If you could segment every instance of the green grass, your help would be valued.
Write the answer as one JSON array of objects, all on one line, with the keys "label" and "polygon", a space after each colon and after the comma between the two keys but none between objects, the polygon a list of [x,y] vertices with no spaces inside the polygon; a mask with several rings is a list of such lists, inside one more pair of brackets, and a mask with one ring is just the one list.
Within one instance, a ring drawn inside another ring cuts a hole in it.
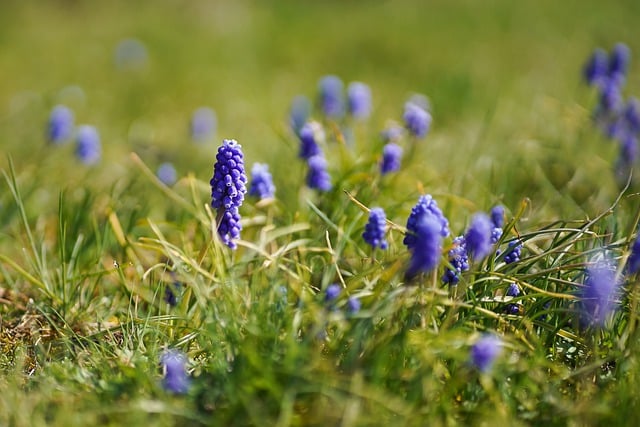
[{"label": "green grass", "polygon": [[[622,272],[640,219],[637,180],[627,187],[613,177],[617,146],[604,140],[590,118],[597,94],[581,82],[581,68],[592,48],[625,41],[636,54],[640,49],[634,30],[640,9],[636,2],[380,1],[269,2],[141,1],[136,3],[59,0],[46,3],[7,1],[0,5],[0,143],[3,149],[0,195],[0,425],[345,425],[629,425],[639,405],[636,389],[640,376],[637,278]],[[410,255],[402,243],[406,219],[420,194],[432,194],[448,218],[453,236],[463,233],[473,213],[503,203],[508,213],[501,248],[518,236],[524,243],[522,261],[506,266],[495,253],[466,273],[455,290],[439,284],[446,263],[410,286],[403,279]],[[325,148],[334,189],[321,194],[304,187],[305,165],[297,158],[298,142],[286,125],[290,100],[299,93],[314,98],[318,79],[328,73],[370,84],[375,105],[371,120],[353,126],[354,146],[347,147],[337,124],[323,121],[329,137]],[[277,188],[276,199],[265,203],[248,197],[242,207],[243,231],[235,252],[217,240],[209,184],[220,139],[235,138],[243,145],[248,170],[254,161],[269,162]],[[378,136],[388,119],[401,120],[403,102],[415,92],[427,94],[433,106],[434,126],[397,174],[380,178],[377,165],[383,145]],[[579,296],[589,264],[605,253],[617,264],[621,285],[619,308],[602,330],[580,326]],[[44,139],[48,111],[59,102],[73,108],[77,122],[96,125],[105,150],[100,165],[84,167],[74,158],[72,144],[52,147]],[[163,390],[160,356],[167,347],[186,352],[192,388],[183,396]],[[469,349],[484,332],[499,334],[505,345],[492,370],[481,374],[469,362]],[[216,140],[199,146],[188,139],[189,114],[203,104],[215,108],[219,123]],[[361,238],[369,207],[383,206],[389,220],[389,249],[372,251]],[[150,57],[145,68],[119,71],[112,60],[117,42],[129,36],[143,41]],[[156,166],[167,159],[175,164],[180,180],[168,188],[154,177]],[[522,288],[520,315],[506,314],[504,292],[512,281]],[[335,311],[325,307],[323,290],[334,282],[344,287]],[[639,93],[637,61],[632,61],[625,94]],[[347,296],[357,296],[363,304],[357,315],[345,312]],[[180,294],[175,308],[163,301],[167,287]]]}]

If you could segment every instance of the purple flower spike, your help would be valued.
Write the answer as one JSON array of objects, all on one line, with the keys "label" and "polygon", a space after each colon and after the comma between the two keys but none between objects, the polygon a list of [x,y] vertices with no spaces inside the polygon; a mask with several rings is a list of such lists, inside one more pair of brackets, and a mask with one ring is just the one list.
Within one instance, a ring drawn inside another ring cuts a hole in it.
[{"label": "purple flower spike", "polygon": [[369,220],[365,228],[362,238],[373,248],[387,249],[388,244],[385,238],[386,222],[386,216],[384,210],[381,208],[371,208],[370,213]]},{"label": "purple flower spike", "polygon": [[388,173],[394,172],[399,170],[401,166],[401,160],[403,152],[402,147],[394,143],[387,143],[383,149],[383,155],[382,160],[380,164],[380,169],[382,174],[384,175]]},{"label": "purple flower spike", "polygon": [[486,257],[490,252],[492,247],[491,239],[492,229],[492,225],[488,216],[482,213],[478,213],[473,216],[465,237],[468,252],[471,258],[477,261],[479,261]]},{"label": "purple flower spike", "polygon": [[361,304],[360,300],[356,297],[352,296],[348,298],[347,303],[347,310],[349,314],[355,314],[359,312],[361,308]]},{"label": "purple flower spike", "polygon": [[453,248],[449,250],[448,257],[449,262],[453,268],[453,270],[447,268],[442,278],[442,282],[451,286],[457,285],[459,281],[461,273],[469,269],[469,262],[467,253],[466,242],[463,236],[458,236],[453,241]]},{"label": "purple flower spike", "polygon": [[332,189],[331,178],[327,170],[327,160],[320,154],[312,156],[308,160],[308,172],[306,178],[307,187],[323,191],[328,191]]},{"label": "purple flower spike", "polygon": [[492,334],[486,334],[476,341],[473,345],[470,353],[471,363],[481,372],[486,373],[490,371],[496,359],[502,352],[502,341],[496,336]]},{"label": "purple flower spike", "polygon": [[621,90],[619,84],[613,80],[610,80],[605,83],[600,96],[600,101],[599,106],[602,110],[602,112],[606,114],[610,113],[615,114],[621,109],[623,101]]},{"label": "purple flower spike", "polygon": [[252,176],[249,191],[249,195],[262,199],[269,198],[273,198],[275,194],[275,188],[269,168],[267,164],[259,163],[255,163],[252,168],[251,174]]},{"label": "purple flower spike", "polygon": [[326,288],[325,293],[325,303],[332,303],[338,298],[340,294],[342,289],[340,285],[336,284],[331,284]]},{"label": "purple flower spike", "polygon": [[72,111],[68,108],[58,104],[51,112],[48,123],[47,133],[47,137],[50,142],[54,144],[59,144],[68,140],[72,134],[74,126],[74,116]]},{"label": "purple flower spike", "polygon": [[[507,296],[513,297],[517,297],[520,295],[520,291],[519,287],[515,283],[511,283],[507,289],[507,290],[505,294]],[[508,314],[512,314],[515,315],[519,313],[519,305],[514,303],[512,303],[507,305],[506,310]]]},{"label": "purple flower spike", "polygon": [[406,226],[408,232],[403,239],[403,243],[411,250],[415,244],[417,231],[417,227],[423,216],[433,216],[440,225],[440,236],[444,238],[450,234],[448,221],[438,206],[436,201],[431,197],[433,196],[427,194],[420,197],[417,204],[413,207]]},{"label": "purple flower spike", "polygon": [[76,138],[76,148],[75,153],[79,160],[86,165],[92,165],[99,162],[101,155],[101,144],[99,135],[95,127],[88,125],[83,125],[78,127]]},{"label": "purple flower spike", "polygon": [[313,156],[321,154],[321,150],[319,144],[321,139],[324,139],[324,133],[320,124],[312,121],[304,124],[299,132],[300,146],[299,157],[303,159],[308,159]]},{"label": "purple flower spike", "polygon": [[614,47],[611,53],[609,64],[609,76],[613,78],[620,76],[623,80],[626,75],[631,56],[629,47],[623,43],[617,43]]},{"label": "purple flower spike", "polygon": [[217,119],[215,111],[208,107],[201,107],[194,111],[192,117],[190,126],[192,139],[196,142],[205,142],[212,138],[216,131],[217,123]]},{"label": "purple flower spike", "polygon": [[629,98],[625,107],[624,116],[629,132],[636,133],[640,132],[640,101],[637,99],[632,97]]},{"label": "purple flower spike", "polygon": [[635,240],[633,244],[631,249],[631,253],[628,259],[626,269],[629,274],[634,274],[640,270],[640,235],[638,235]]},{"label": "purple flower spike", "polygon": [[212,199],[211,206],[218,212],[218,233],[224,243],[232,249],[236,248],[234,240],[239,238],[241,229],[239,209],[244,200],[247,179],[244,167],[244,158],[241,146],[234,140],[224,140],[217,153],[213,176],[210,182],[212,190]]},{"label": "purple flower spike", "polygon": [[608,69],[608,54],[602,49],[596,48],[583,70],[583,74],[586,81],[589,85],[594,85],[603,83],[607,79]]},{"label": "purple flower spike", "polygon": [[501,205],[497,205],[492,208],[491,213],[491,220],[493,224],[493,227],[498,228],[503,228],[504,224],[504,218],[505,210],[503,206]]},{"label": "purple flower spike", "polygon": [[430,127],[432,119],[431,115],[424,109],[415,103],[410,102],[406,103],[403,117],[406,127],[410,134],[417,138],[421,138],[425,137]]},{"label": "purple flower spike", "polygon": [[514,240],[509,243],[507,249],[505,250],[504,261],[507,264],[511,264],[519,261],[521,256],[522,244],[519,240]]},{"label": "purple flower spike", "polygon": [[416,229],[414,237],[415,239],[411,252],[411,258],[409,267],[405,274],[405,280],[410,281],[416,276],[421,273],[427,273],[434,270],[438,265],[442,251],[442,236],[441,234],[442,226],[438,218],[430,214],[421,217],[416,225]]},{"label": "purple flower spike", "polygon": [[318,86],[320,106],[325,116],[334,119],[340,119],[344,114],[343,85],[342,81],[337,76],[331,75],[327,75],[320,80]]},{"label": "purple flower spike", "polygon": [[587,269],[585,282],[581,290],[581,296],[583,312],[583,316],[589,324],[600,327],[604,326],[607,319],[614,311],[617,305],[616,301],[618,289],[615,266],[608,260],[600,260]]},{"label": "purple flower spike", "polygon": [[372,100],[371,91],[368,85],[360,82],[353,82],[349,84],[347,92],[349,113],[356,119],[362,120],[368,118],[371,112],[371,108]]},{"label": "purple flower spike", "polygon": [[177,350],[167,350],[162,354],[160,362],[165,372],[162,384],[163,387],[166,391],[177,394],[184,394],[190,389],[190,380],[186,368],[187,359],[185,354]]},{"label": "purple flower spike", "polygon": [[172,186],[177,180],[177,173],[175,167],[170,162],[166,162],[159,165],[156,175],[161,182],[167,186]]}]

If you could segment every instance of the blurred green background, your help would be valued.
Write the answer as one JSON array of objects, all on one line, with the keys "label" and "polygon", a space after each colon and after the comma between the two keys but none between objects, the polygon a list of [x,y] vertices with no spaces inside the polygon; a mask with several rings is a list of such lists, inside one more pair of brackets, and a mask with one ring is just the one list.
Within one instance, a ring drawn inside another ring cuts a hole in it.
[{"label": "blurred green background", "polygon": [[[64,153],[52,152],[45,144],[44,129],[51,106],[63,102],[75,111],[77,124],[92,123],[101,133],[105,158],[101,176],[107,178],[126,174],[127,153],[136,151],[153,168],[162,160],[176,161],[180,175],[192,171],[204,181],[208,178],[216,146],[194,148],[188,137],[188,122],[192,111],[203,104],[212,107],[218,115],[218,138],[235,138],[244,145],[248,163],[263,161],[283,165],[296,156],[296,141],[284,138],[290,101],[299,92],[313,99],[318,79],[326,73],[336,74],[346,82],[360,80],[372,86],[375,106],[368,137],[383,128],[386,118],[400,119],[403,102],[414,92],[428,94],[433,104],[434,126],[425,144],[437,148],[425,154],[427,168],[452,169],[456,161],[442,163],[439,158],[459,156],[481,141],[484,154],[507,152],[531,138],[555,147],[560,139],[580,139],[565,129],[546,129],[557,114],[566,114],[576,134],[588,115],[589,92],[581,80],[581,67],[594,47],[610,48],[617,40],[628,43],[633,53],[638,49],[637,24],[640,13],[640,1],[427,1],[405,0],[383,1],[181,1],[177,0],[43,1],[3,0],[0,6],[0,145],[13,159],[19,172],[39,165],[54,185],[86,179]],[[144,66],[129,70],[117,67],[114,54],[119,43],[130,37],[143,42],[149,58]],[[636,88],[640,79],[633,62],[629,87]],[[275,166],[276,181],[283,182]],[[504,161],[520,162],[523,156]]]}]

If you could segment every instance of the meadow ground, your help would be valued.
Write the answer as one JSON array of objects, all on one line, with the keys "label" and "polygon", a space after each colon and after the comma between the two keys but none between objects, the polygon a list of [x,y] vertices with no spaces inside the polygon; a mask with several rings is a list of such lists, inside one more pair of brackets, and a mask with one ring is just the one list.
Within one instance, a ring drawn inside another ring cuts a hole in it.
[{"label": "meadow ground", "polygon": [[[640,215],[635,165],[638,125],[611,105],[632,106],[631,97],[640,93],[638,2],[558,1],[222,1],[7,1],[0,3],[0,168],[5,176],[0,187],[0,425],[283,425],[630,425],[638,411],[637,383],[640,379],[637,256],[634,247]],[[274,197],[263,200],[247,193],[240,209],[242,232],[233,250],[216,233],[223,209],[212,205],[210,179],[223,138],[240,142],[250,186],[253,163],[268,163],[276,189]],[[326,75],[367,83],[372,93],[371,115],[359,121],[353,114],[331,116],[318,101],[318,82]],[[395,122],[403,128],[408,106],[422,103],[415,95],[426,94],[433,122],[424,138],[405,128],[395,142],[404,149],[400,170],[382,175],[383,131]],[[326,137],[311,136],[323,152],[332,187],[326,191],[308,187],[322,182],[322,161],[299,158],[301,138],[290,126],[290,106],[297,94],[311,100],[310,117]],[[583,76],[584,65],[596,46],[611,52],[617,42],[626,42],[632,54],[627,74],[588,86]],[[363,238],[371,207],[385,209],[387,247],[373,249]],[[75,125],[69,136],[51,141],[50,114],[58,104],[70,109]],[[505,208],[491,226],[501,230],[481,257],[482,224],[477,215],[499,205]],[[449,254],[461,249],[460,234],[472,256],[452,287],[441,279],[460,261]],[[205,105],[215,112],[215,127],[204,122],[201,136],[189,131],[193,112]],[[416,220],[422,194],[434,197],[427,220]],[[434,238],[434,219],[446,217],[450,234]],[[175,181],[170,173],[156,174],[163,162],[175,167]],[[96,128],[102,149],[96,151],[90,129]],[[511,244],[522,245],[519,257],[513,257]],[[320,174],[308,181],[310,167]]]}]

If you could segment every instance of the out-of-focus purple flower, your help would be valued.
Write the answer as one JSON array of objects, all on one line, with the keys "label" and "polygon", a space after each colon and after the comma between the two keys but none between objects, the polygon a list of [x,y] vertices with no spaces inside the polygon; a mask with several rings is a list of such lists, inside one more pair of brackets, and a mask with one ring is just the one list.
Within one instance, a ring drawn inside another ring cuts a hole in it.
[{"label": "out-of-focus purple flower", "polygon": [[385,175],[385,174],[397,171],[401,168],[401,160],[403,152],[402,147],[394,143],[387,143],[383,148],[383,156],[380,165],[381,174]]},{"label": "out-of-focus purple flower", "polygon": [[97,163],[101,157],[101,146],[100,137],[95,127],[88,125],[83,125],[78,127],[76,137],[76,149],[75,151],[76,155],[81,162],[87,165],[92,165]]},{"label": "out-of-focus purple flower", "polygon": [[68,140],[72,134],[74,126],[74,116],[72,111],[68,108],[62,105],[55,106],[49,116],[47,132],[47,137],[50,142],[56,144],[62,143]]},{"label": "out-of-focus purple flower", "polygon": [[404,132],[404,128],[396,122],[390,122],[381,133],[381,137],[384,143],[395,143],[401,140]]},{"label": "out-of-focus purple flower", "polygon": [[483,213],[478,213],[473,216],[470,225],[465,235],[466,244],[468,252],[471,258],[476,261],[482,260],[484,258],[490,253],[492,246],[491,239],[492,225],[488,216]]},{"label": "out-of-focus purple flower", "polygon": [[234,140],[224,140],[217,153],[213,176],[210,182],[212,190],[212,199],[211,206],[218,212],[218,233],[224,243],[232,249],[237,248],[234,240],[239,238],[241,229],[239,209],[244,200],[247,179],[244,166],[244,158],[241,146]]},{"label": "out-of-focus purple flower", "polygon": [[628,133],[622,138],[619,155],[615,167],[615,173],[620,183],[625,183],[638,157],[639,151],[638,140],[635,135]]},{"label": "out-of-focus purple flower", "polygon": [[142,68],[147,63],[148,57],[147,50],[144,44],[140,40],[132,38],[121,40],[118,44],[115,51],[115,62],[117,68],[123,70],[128,69],[130,70]]},{"label": "out-of-focus purple flower", "polygon": [[617,114],[620,110],[622,106],[623,102],[622,94],[620,88],[619,84],[609,79],[604,85],[600,94],[600,101],[599,106],[604,114]]},{"label": "out-of-focus purple flower", "polygon": [[451,286],[457,285],[459,281],[461,273],[469,269],[469,262],[467,253],[466,244],[464,236],[458,236],[453,241],[453,246],[448,253],[448,259],[453,269],[447,268],[442,278],[442,282]]},{"label": "out-of-focus purple flower", "polygon": [[[505,295],[511,297],[517,297],[520,295],[520,291],[519,287],[515,283],[511,283],[508,287]],[[515,315],[519,313],[519,305],[514,303],[509,303],[511,304],[507,304],[506,310],[508,314],[512,314]]]},{"label": "out-of-focus purple flower", "polygon": [[297,95],[292,101],[289,114],[290,124],[291,127],[294,132],[299,135],[300,131],[309,118],[311,111],[311,104],[309,100],[306,96],[302,95]]},{"label": "out-of-focus purple flower", "polygon": [[248,190],[249,195],[262,199],[275,197],[275,186],[273,183],[272,177],[267,164],[261,163],[253,163],[251,174],[251,181],[249,191]]},{"label": "out-of-focus purple flower", "polygon": [[410,281],[416,276],[421,273],[427,273],[433,270],[437,267],[441,257],[442,249],[442,224],[435,215],[427,214],[419,218],[415,228],[414,241],[411,250],[411,258],[409,266],[405,274],[405,280]]},{"label": "out-of-focus purple flower", "polygon": [[583,311],[583,317],[589,324],[600,327],[604,326],[607,319],[613,312],[617,305],[616,299],[619,285],[616,280],[616,270],[614,265],[608,260],[599,260],[587,269],[585,281],[580,293]]},{"label": "out-of-focus purple flower", "polygon": [[308,160],[308,172],[306,178],[307,187],[323,191],[328,191],[332,189],[331,178],[327,170],[327,162],[322,154],[312,156]]},{"label": "out-of-focus purple flower", "polygon": [[521,256],[522,244],[519,240],[514,240],[509,242],[503,259],[506,264],[511,264],[519,261]]},{"label": "out-of-focus purple flower", "polygon": [[631,253],[628,258],[626,268],[627,273],[634,274],[640,270],[640,233],[634,241],[631,249]]},{"label": "out-of-focus purple flower", "polygon": [[175,168],[172,163],[168,162],[163,162],[165,163],[160,164],[157,170],[156,174],[158,178],[161,182],[167,186],[172,186],[177,180],[177,173]]},{"label": "out-of-focus purple flower", "polygon": [[332,119],[340,119],[344,114],[343,84],[340,78],[334,75],[326,75],[319,81],[318,88],[320,105],[321,109],[325,116]]},{"label": "out-of-focus purple flower", "polygon": [[372,100],[371,91],[368,85],[360,82],[353,82],[349,84],[347,91],[348,106],[349,112],[355,119],[364,119],[368,118],[371,112],[372,104]]},{"label": "out-of-focus purple flower", "polygon": [[319,145],[320,141],[324,139],[324,133],[320,124],[314,121],[310,121],[303,125],[299,132],[300,146],[299,157],[303,159],[308,159],[313,156],[321,154],[321,150]]},{"label": "out-of-focus purple flower", "polygon": [[609,76],[614,78],[618,76],[624,78],[627,74],[628,67],[630,60],[630,50],[626,44],[622,43],[617,43],[612,50],[609,60]]},{"label": "out-of-focus purple flower", "polygon": [[492,223],[494,228],[503,228],[504,224],[504,218],[505,210],[503,206],[501,205],[496,205],[491,209],[491,213],[490,214]]},{"label": "out-of-focus purple flower", "polygon": [[432,119],[431,114],[415,103],[409,102],[405,104],[403,118],[405,126],[411,135],[417,138],[421,138],[425,137],[430,127]]},{"label": "out-of-focus purple flower", "polygon": [[448,221],[431,195],[427,194],[420,197],[417,203],[412,209],[406,225],[407,231],[408,231],[403,240],[403,243],[411,250],[415,244],[418,225],[423,217],[428,216],[433,216],[440,225],[440,236],[444,238],[450,234]]},{"label": "out-of-focus purple flower", "polygon": [[388,244],[385,238],[386,224],[386,216],[384,210],[381,208],[371,208],[370,213],[369,220],[365,227],[362,238],[373,248],[387,249]]},{"label": "out-of-focus purple flower", "polygon": [[637,99],[632,97],[628,99],[625,107],[624,116],[629,132],[636,133],[640,132],[640,101]]},{"label": "out-of-focus purple flower", "polygon": [[166,350],[161,356],[160,362],[164,371],[164,377],[162,383],[163,388],[167,391],[177,394],[182,394],[187,393],[190,387],[190,380],[186,368],[187,358],[185,354],[178,350]]},{"label": "out-of-focus purple flower", "polygon": [[356,297],[354,296],[350,296],[347,301],[347,310],[349,314],[355,314],[359,312],[361,308],[361,304],[360,300]]},{"label": "out-of-focus purple flower", "polygon": [[325,303],[332,303],[336,301],[339,296],[341,292],[342,289],[340,285],[336,284],[331,284],[326,288],[325,293]]},{"label": "out-of-focus purple flower", "polygon": [[193,112],[190,125],[191,133],[191,138],[196,142],[205,142],[211,139],[216,132],[217,124],[217,118],[214,110],[208,107],[200,107]]},{"label": "out-of-focus purple flower", "polygon": [[470,354],[471,362],[479,371],[484,373],[489,372],[496,359],[502,353],[502,342],[500,338],[492,334],[485,334],[472,345]]},{"label": "out-of-focus purple flower", "polygon": [[602,84],[607,78],[608,72],[608,55],[602,48],[596,48],[584,68],[583,73],[586,82],[590,85]]}]

